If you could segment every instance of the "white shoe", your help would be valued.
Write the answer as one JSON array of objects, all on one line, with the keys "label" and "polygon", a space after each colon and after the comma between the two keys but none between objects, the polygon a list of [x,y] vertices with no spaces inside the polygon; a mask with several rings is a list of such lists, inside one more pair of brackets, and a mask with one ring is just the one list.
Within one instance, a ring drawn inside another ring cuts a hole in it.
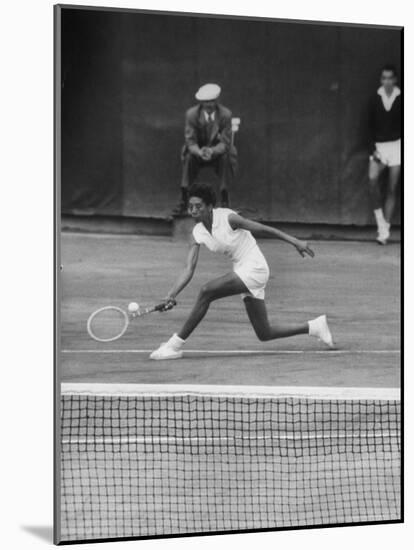
[{"label": "white shoe", "polygon": [[386,223],[380,226],[378,230],[377,242],[382,245],[386,245],[390,236],[390,224]]},{"label": "white shoe", "polygon": [[169,341],[161,344],[159,348],[153,351],[150,355],[150,359],[155,360],[164,360],[181,358],[184,352],[181,350],[181,346],[184,342],[175,333]]},{"label": "white shoe", "polygon": [[309,321],[309,335],[316,337],[321,341],[327,345],[332,348],[334,347],[334,343],[332,337],[327,321],[326,314],[319,317]]}]

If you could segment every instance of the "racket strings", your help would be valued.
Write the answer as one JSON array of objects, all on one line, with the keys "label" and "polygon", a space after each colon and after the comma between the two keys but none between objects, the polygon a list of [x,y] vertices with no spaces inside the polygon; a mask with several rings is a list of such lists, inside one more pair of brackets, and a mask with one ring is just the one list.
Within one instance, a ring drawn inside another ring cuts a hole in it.
[{"label": "racket strings", "polygon": [[128,314],[121,309],[116,307],[108,306],[94,312],[90,317],[87,325],[88,331],[91,337],[98,341],[111,341],[120,338],[125,332],[129,323]]}]

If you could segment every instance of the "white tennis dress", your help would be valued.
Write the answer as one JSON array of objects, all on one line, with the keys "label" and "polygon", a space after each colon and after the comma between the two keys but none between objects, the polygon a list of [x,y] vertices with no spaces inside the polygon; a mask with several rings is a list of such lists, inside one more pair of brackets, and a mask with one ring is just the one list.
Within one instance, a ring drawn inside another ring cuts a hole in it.
[{"label": "white tennis dress", "polygon": [[228,219],[229,215],[235,213],[233,210],[226,208],[213,208],[212,232],[210,233],[201,222],[197,223],[193,229],[193,237],[198,244],[203,244],[210,250],[214,252],[219,252],[230,258],[233,264],[233,270],[240,278],[244,283],[250,292],[243,295],[243,297],[250,295],[259,299],[264,299],[266,285],[269,278],[269,268],[265,258],[258,246],[255,239],[249,230],[237,229],[233,230],[229,223]]}]

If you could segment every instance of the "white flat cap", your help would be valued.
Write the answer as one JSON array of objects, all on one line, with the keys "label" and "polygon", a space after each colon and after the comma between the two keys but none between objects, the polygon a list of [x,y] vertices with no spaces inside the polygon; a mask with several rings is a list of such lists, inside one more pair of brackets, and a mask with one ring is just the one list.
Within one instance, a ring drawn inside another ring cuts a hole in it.
[{"label": "white flat cap", "polygon": [[216,99],[220,96],[221,90],[220,86],[211,82],[200,87],[195,96],[198,101],[212,101]]}]

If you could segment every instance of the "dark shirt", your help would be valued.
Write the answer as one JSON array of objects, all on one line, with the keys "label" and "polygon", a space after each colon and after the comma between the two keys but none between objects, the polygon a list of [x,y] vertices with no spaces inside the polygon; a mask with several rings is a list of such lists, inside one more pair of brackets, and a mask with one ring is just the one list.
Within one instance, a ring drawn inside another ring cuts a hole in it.
[{"label": "dark shirt", "polygon": [[401,138],[401,95],[399,95],[395,98],[389,111],[386,110],[383,103],[381,95],[377,93],[371,98],[369,123],[371,138],[373,142],[387,142],[397,140]]}]

